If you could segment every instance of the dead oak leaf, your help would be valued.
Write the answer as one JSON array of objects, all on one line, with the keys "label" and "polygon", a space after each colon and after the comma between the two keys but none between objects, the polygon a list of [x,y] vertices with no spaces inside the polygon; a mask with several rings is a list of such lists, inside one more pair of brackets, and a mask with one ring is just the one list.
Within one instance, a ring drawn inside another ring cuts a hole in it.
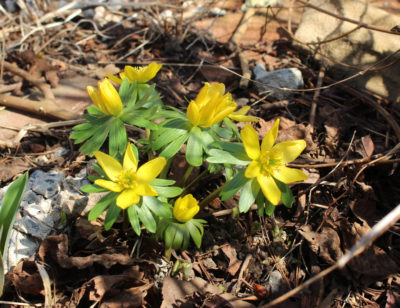
[{"label": "dead oak leaf", "polygon": [[311,230],[311,226],[307,225],[298,230],[298,231],[306,240],[309,244],[312,251],[326,262],[331,265],[335,263],[343,254],[342,250],[340,249],[341,245],[340,237],[334,229],[330,227],[323,227],[319,233]]},{"label": "dead oak leaf", "polygon": [[68,237],[64,234],[59,234],[61,235],[47,237],[40,245],[38,254],[40,259],[45,262],[51,264],[57,263],[56,264],[65,269],[73,268],[82,269],[90,267],[95,263],[102,264],[105,268],[109,268],[116,264],[125,265],[129,265],[133,263],[132,258],[128,255],[117,253],[94,254],[83,257],[74,257],[68,255]]}]

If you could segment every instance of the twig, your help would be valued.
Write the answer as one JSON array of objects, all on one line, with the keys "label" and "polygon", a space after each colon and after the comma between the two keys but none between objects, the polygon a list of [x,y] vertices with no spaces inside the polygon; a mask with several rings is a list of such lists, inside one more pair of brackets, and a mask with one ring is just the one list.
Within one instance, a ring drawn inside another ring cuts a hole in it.
[{"label": "twig", "polygon": [[267,308],[275,306],[283,302],[321,279],[335,270],[344,268],[349,261],[360,254],[380,236],[396,223],[400,218],[400,204],[390,212],[376,224],[373,227],[369,232],[365,235],[345,254],[332,266],[322,271],[299,286],[272,301],[267,304],[260,307],[261,308]]},{"label": "twig", "polygon": [[[311,107],[309,119],[311,126],[314,126],[316,112],[317,106],[317,101],[319,97],[320,94],[320,90],[317,90],[314,94]],[[326,70],[324,65],[322,65],[318,75],[317,88],[320,88],[324,79],[325,71]]]},{"label": "twig", "polygon": [[247,269],[252,258],[252,255],[250,254],[248,254],[245,259],[240,270],[238,277],[238,281],[236,286],[236,290],[235,293],[237,294],[240,290],[241,284],[243,277],[243,275],[246,269]]}]

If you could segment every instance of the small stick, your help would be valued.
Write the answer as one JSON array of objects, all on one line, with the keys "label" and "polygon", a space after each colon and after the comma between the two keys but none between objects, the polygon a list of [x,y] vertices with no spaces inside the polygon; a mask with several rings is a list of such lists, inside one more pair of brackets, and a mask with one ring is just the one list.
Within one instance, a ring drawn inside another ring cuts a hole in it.
[{"label": "small stick", "polygon": [[[317,106],[317,101],[319,97],[320,93],[320,89],[318,89],[314,94],[313,98],[310,112],[309,121],[312,126],[314,126],[316,112]],[[324,67],[326,66],[322,65],[318,75],[318,79],[316,87],[319,88],[321,87],[324,77],[326,68]]]}]

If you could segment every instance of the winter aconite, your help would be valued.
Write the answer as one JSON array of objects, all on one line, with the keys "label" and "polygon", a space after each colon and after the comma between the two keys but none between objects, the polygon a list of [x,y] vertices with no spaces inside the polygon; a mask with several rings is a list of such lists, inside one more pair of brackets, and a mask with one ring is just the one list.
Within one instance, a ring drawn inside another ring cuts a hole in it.
[{"label": "winter aconite", "polygon": [[108,79],[104,79],[103,81],[98,83],[98,90],[92,86],[87,86],[87,91],[93,102],[96,106],[102,113],[106,115],[117,116],[121,113],[123,106],[121,99],[117,91]]},{"label": "winter aconite", "polygon": [[272,204],[277,205],[281,198],[281,191],[275,181],[275,179],[286,184],[304,180],[308,177],[301,170],[287,167],[286,164],[291,162],[299,156],[306,146],[305,140],[300,140],[288,141],[275,144],[277,138],[279,126],[279,120],[278,118],[266,135],[260,145],[257,133],[253,127],[247,124],[241,132],[244,148],[248,156],[252,161],[247,167],[245,173],[245,178],[257,178],[257,181],[264,195]]},{"label": "winter aconite", "polygon": [[176,220],[180,222],[186,222],[193,218],[199,211],[200,209],[198,202],[191,194],[188,194],[188,195],[178,198],[175,202],[173,210],[173,214]]},{"label": "winter aconite", "polygon": [[132,149],[131,145],[128,143],[122,164],[114,158],[102,152],[96,151],[94,154],[99,164],[110,180],[102,179],[98,179],[94,182],[97,185],[111,191],[120,193],[116,200],[116,205],[121,208],[125,209],[132,205],[137,204],[140,200],[140,196],[158,196],[157,192],[149,183],[155,179],[160,174],[166,163],[166,161],[162,156],[149,161],[138,168],[138,163]]},{"label": "winter aconite", "polygon": [[155,77],[159,70],[161,69],[162,65],[155,62],[153,62],[146,66],[140,67],[125,66],[124,71],[119,74],[120,78],[110,74],[106,74],[108,78],[109,78],[114,82],[120,85],[125,78],[129,79],[130,83],[136,82],[140,84],[146,83]]}]

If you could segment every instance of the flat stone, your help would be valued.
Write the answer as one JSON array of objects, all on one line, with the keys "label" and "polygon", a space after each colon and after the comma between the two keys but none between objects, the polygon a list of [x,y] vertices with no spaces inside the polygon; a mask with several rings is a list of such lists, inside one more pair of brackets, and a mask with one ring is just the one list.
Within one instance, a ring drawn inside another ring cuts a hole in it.
[{"label": "flat stone", "polygon": [[[41,221],[40,221],[34,217],[28,215],[23,217],[15,222],[14,227],[16,230],[29,235],[38,239],[43,240],[50,234],[52,230],[52,226],[50,226]],[[47,219],[47,224],[51,221]]]},{"label": "flat stone", "polygon": [[13,230],[10,236],[10,240],[5,259],[6,264],[5,268],[9,270],[16,266],[21,259],[30,257],[39,249],[40,241],[34,238],[33,238],[26,234]]},{"label": "flat stone", "polygon": [[277,99],[282,100],[286,99],[294,94],[296,92],[280,89],[283,88],[294,89],[298,89],[303,88],[304,84],[302,74],[300,70],[296,68],[279,69],[271,72],[267,72],[262,64],[257,64],[253,70],[257,83],[255,83],[260,95],[265,95],[269,94],[269,96]]},{"label": "flat stone", "polygon": [[65,174],[54,170],[48,172],[44,172],[40,170],[36,170],[30,177],[31,189],[38,194],[42,195],[46,198],[50,198],[60,191],[61,181],[65,178]]},{"label": "flat stone", "polygon": [[[295,35],[296,39],[294,46],[311,53],[313,57],[321,61],[330,68],[328,72],[339,79],[354,75],[360,71],[371,67],[391,54],[391,58],[363,75],[346,82],[360,89],[365,89],[386,97],[395,102],[400,102],[400,78],[399,74],[400,66],[400,55],[396,54],[400,45],[400,36],[364,28],[358,28],[358,24],[351,23],[316,10],[310,7],[306,7]],[[360,23],[385,29],[389,31],[399,24],[399,16],[388,12],[362,0],[310,0],[308,3],[342,17],[354,20]],[[378,69],[387,66],[386,68]]]}]

